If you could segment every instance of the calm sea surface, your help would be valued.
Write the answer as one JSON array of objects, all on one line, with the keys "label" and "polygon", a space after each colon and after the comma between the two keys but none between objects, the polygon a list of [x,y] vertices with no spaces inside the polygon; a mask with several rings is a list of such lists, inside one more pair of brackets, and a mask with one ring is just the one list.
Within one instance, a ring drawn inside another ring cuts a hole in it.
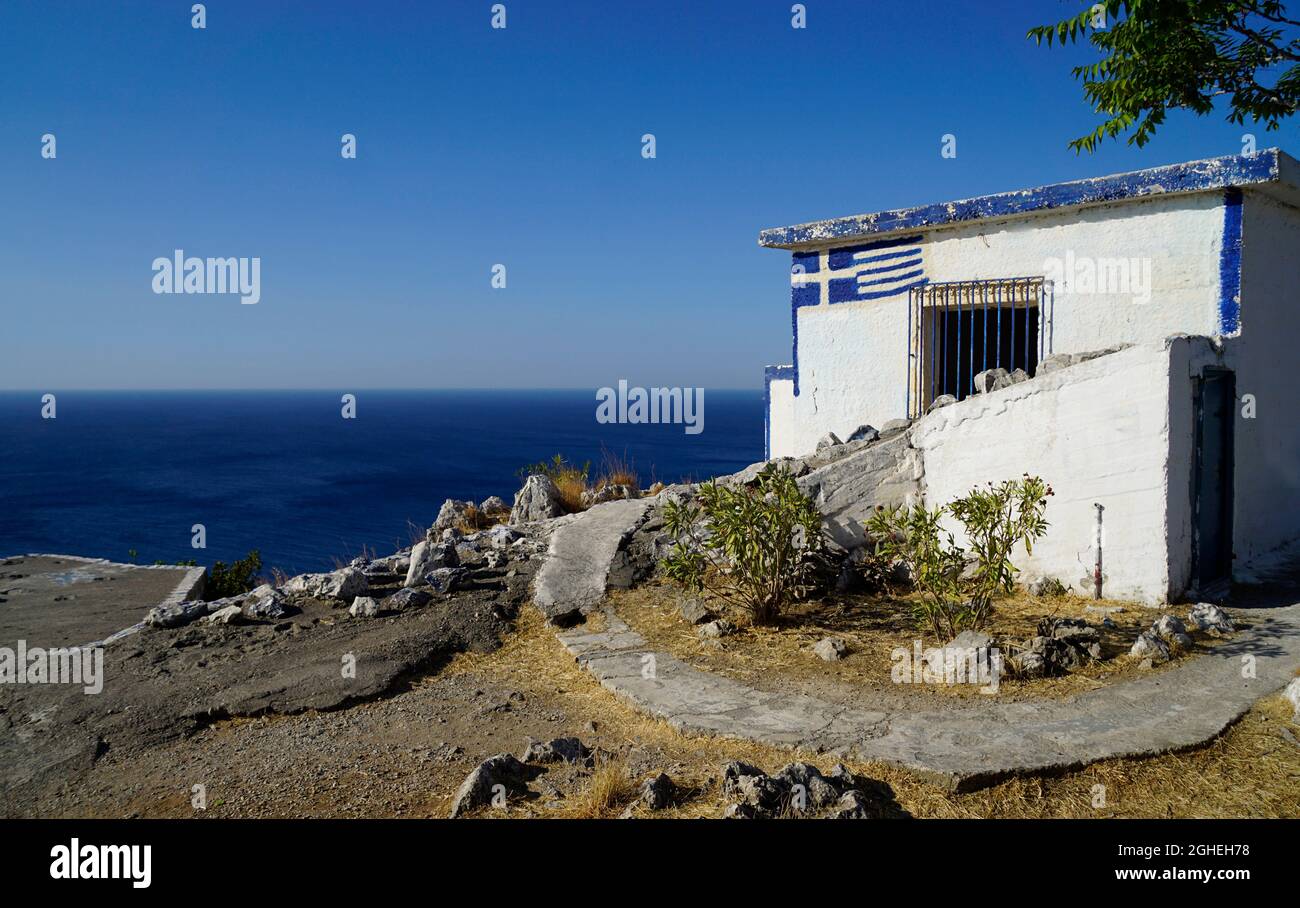
[{"label": "calm sea surface", "polygon": [[[682,425],[602,425],[595,422],[595,394],[587,391],[374,391],[357,393],[357,419],[342,419],[339,392],[57,392],[57,418],[42,419],[39,392],[0,392],[0,556],[32,552],[58,552],[127,561],[132,549],[140,563],[193,559],[206,566],[259,548],[265,564],[293,573],[330,568],[334,559],[354,556],[366,547],[386,553],[411,541],[411,526],[426,528],[446,497],[480,500],[495,493],[511,502],[521,467],[559,453],[598,472],[606,451],[632,460],[644,484],[729,473],[762,458],[762,394],[757,391],[706,392],[703,433],[689,436]],[[207,549],[191,548],[191,527],[206,527]]]}]

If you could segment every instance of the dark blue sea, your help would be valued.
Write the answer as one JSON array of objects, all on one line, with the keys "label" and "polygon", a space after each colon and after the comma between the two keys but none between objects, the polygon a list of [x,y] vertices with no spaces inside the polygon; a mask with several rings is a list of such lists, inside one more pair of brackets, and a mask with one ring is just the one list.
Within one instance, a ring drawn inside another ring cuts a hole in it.
[{"label": "dark blue sea", "polygon": [[[479,500],[494,494],[512,502],[520,468],[558,453],[579,464],[590,459],[595,476],[607,452],[632,461],[644,485],[729,473],[762,458],[763,397],[760,391],[706,391],[703,432],[689,436],[681,424],[598,424],[593,391],[365,391],[357,393],[356,419],[342,419],[341,393],[318,391],[274,392],[57,392],[56,419],[42,419],[40,392],[0,392],[0,556],[32,552],[55,552],[145,563],[193,559],[206,566],[259,549],[266,569],[278,567],[289,573],[326,569],[369,548],[383,554],[410,543],[413,528],[428,527],[446,497]],[[190,547],[194,524],[206,527],[206,550]]]}]

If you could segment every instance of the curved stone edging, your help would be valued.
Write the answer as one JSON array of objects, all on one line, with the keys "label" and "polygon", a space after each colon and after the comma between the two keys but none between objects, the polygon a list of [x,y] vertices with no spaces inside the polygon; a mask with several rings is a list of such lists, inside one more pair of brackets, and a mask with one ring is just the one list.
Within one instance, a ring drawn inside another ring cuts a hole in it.
[{"label": "curved stone edging", "polygon": [[[571,630],[557,634],[561,643],[602,685],[632,705],[668,721],[677,730],[747,739],[897,765],[957,791],[977,789],[1014,774],[1066,770],[1107,758],[1152,755],[1193,747],[1214,738],[1243,715],[1259,698],[1276,692],[1288,682],[1300,660],[1300,608],[1299,604],[1259,614],[1260,621],[1212,651],[1162,673],[1092,691],[1067,701],[983,702],[960,712],[877,710],[839,706],[805,695],[767,692],[695,668],[668,653],[654,652],[643,637],[610,611],[605,632]],[[1255,678],[1241,678],[1244,654],[1255,657]]]}]

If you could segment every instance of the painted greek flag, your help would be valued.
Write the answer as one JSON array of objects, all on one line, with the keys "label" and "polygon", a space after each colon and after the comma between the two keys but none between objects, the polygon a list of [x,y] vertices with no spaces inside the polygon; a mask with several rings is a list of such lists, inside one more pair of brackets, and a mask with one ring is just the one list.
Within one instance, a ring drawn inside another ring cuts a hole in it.
[{"label": "painted greek flag", "polygon": [[904,294],[912,288],[926,283],[920,234],[816,252],[794,253],[792,269],[792,303],[796,307],[880,299]]}]

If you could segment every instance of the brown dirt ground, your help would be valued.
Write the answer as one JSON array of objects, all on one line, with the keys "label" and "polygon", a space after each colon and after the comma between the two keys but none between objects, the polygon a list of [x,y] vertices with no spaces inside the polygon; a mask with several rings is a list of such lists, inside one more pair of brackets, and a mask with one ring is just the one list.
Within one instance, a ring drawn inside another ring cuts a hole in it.
[{"label": "brown dirt ground", "polygon": [[[416,681],[392,696],[338,711],[225,721],[119,762],[111,751],[93,766],[42,794],[40,816],[326,816],[445,817],[454,791],[469,770],[486,756],[503,751],[521,752],[528,739],[574,734],[602,755],[595,772],[555,766],[531,784],[535,796],[483,814],[494,817],[610,817],[620,815],[633,798],[638,780],[664,770],[688,792],[674,808],[651,815],[638,807],[636,816],[717,817],[727,806],[718,782],[723,762],[740,758],[770,771],[801,757],[829,769],[830,759],[745,742],[683,735],[621,703],[574,663],[530,607],[497,652],[459,654],[435,674]],[[1262,702],[1218,740],[1193,751],[1140,760],[1109,760],[1058,777],[1015,779],[978,792],[953,795],[887,766],[851,763],[849,768],[888,783],[902,808],[915,817],[1300,817],[1300,727],[1291,723],[1291,706],[1275,696]],[[205,785],[208,809],[199,812],[189,804],[194,784]]]},{"label": "brown dirt ground", "polygon": [[[683,592],[671,582],[661,581],[610,594],[616,613],[657,648],[667,651],[693,666],[767,689],[794,688],[826,694],[837,688],[842,695],[865,689],[940,704],[946,698],[986,697],[975,684],[933,685],[898,685],[891,680],[891,652],[900,647],[910,652],[919,638],[923,650],[944,643],[917,631],[910,595],[847,595],[796,604],[776,627],[747,626],[742,616],[727,615],[740,626],[738,632],[721,639],[702,639],[679,613]],[[1098,626],[1101,617],[1084,613],[1085,605],[1120,607],[1125,611],[1111,615],[1117,628],[1103,631],[1103,660],[1061,677],[1028,680],[1004,676],[997,696],[1011,700],[1070,697],[1122,680],[1151,673],[1126,655],[1135,638],[1163,612],[1124,601],[1085,599],[1069,595],[1039,598],[1020,591],[997,602],[988,631],[1005,656],[1032,634],[1041,617],[1081,617]],[[845,658],[829,664],[812,653],[811,646],[828,635],[844,639],[851,650]],[[1214,647],[1216,639],[1197,634],[1193,653]],[[724,606],[706,600],[712,609],[725,614]],[[1168,670],[1176,660],[1153,671]]]}]

